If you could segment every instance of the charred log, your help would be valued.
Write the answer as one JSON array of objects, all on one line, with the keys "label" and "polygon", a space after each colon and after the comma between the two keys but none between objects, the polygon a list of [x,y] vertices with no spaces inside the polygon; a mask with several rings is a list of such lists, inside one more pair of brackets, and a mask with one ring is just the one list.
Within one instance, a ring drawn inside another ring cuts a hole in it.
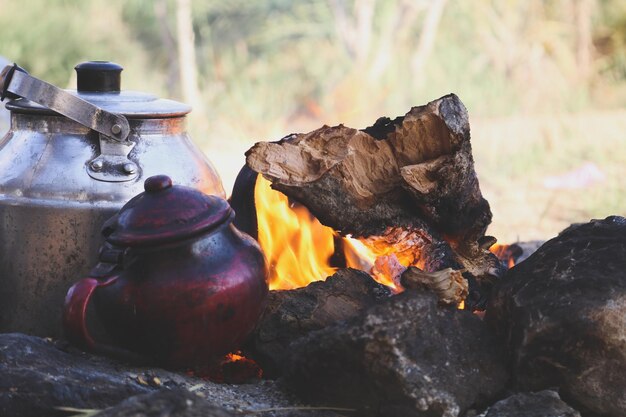
[{"label": "charred log", "polygon": [[485,406],[503,390],[508,378],[503,352],[486,324],[468,311],[440,307],[433,293],[410,290],[373,306],[352,320],[311,333],[292,345],[284,378],[289,387],[304,401],[358,409],[357,416],[458,416],[470,407]]},{"label": "charred log", "polygon": [[467,116],[464,106],[455,95],[449,95],[423,106],[413,108],[407,115],[392,122],[384,138],[380,139],[366,133],[376,131],[376,125],[363,131],[342,126],[331,127],[325,126],[308,134],[292,135],[276,143],[260,142],[247,152],[247,166],[271,180],[275,188],[306,205],[318,219],[337,230],[357,236],[381,235],[387,227],[415,227],[423,229],[426,222],[436,227],[439,232],[461,240],[468,238],[477,239],[482,236],[491,219],[489,205],[481,195],[473,165]]},{"label": "charred log", "polygon": [[557,387],[564,398],[581,409],[605,416],[626,416],[626,273],[626,219],[617,215],[604,219],[570,226],[556,237],[548,241],[527,259],[508,271],[504,278],[495,286],[485,318],[505,339],[509,348],[517,387],[527,391]]},{"label": "charred log", "polygon": [[291,135],[277,142],[259,142],[247,152],[247,167],[272,181],[272,187],[305,206],[324,224],[343,234],[367,239],[369,246],[386,245],[408,248],[413,254],[413,264],[430,273],[446,268],[463,269],[480,283],[489,283],[503,271],[497,259],[485,247],[484,233],[491,220],[490,204],[482,197],[473,164],[467,111],[456,95],[448,95],[426,105],[412,108],[405,116],[394,119],[380,119],[372,126],[363,130],[352,129],[344,126],[324,127],[306,134]]},{"label": "charred log", "polygon": [[271,378],[280,376],[287,359],[290,355],[290,344],[314,331],[322,329],[358,315],[365,309],[390,296],[388,288],[376,282],[365,272],[353,269],[342,269],[324,281],[313,282],[306,287],[293,290],[279,291],[270,291],[268,305],[256,329],[246,347],[246,354],[252,357],[263,368],[264,376]]}]

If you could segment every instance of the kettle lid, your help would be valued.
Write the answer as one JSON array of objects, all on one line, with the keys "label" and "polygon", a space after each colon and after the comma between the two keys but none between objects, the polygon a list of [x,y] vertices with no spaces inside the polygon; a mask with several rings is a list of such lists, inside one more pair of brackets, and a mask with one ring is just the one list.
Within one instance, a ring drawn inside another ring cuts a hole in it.
[{"label": "kettle lid", "polygon": [[[121,74],[123,67],[116,63],[105,61],[89,61],[78,64],[75,68],[77,75],[77,89],[67,91],[109,112],[121,114],[129,118],[159,118],[184,116],[191,111],[191,107],[186,104],[171,100],[159,98],[152,94],[142,92],[121,90]],[[7,103],[7,109],[24,113],[55,114],[55,112],[34,102],[24,99],[15,99]]]},{"label": "kettle lid", "polygon": [[173,185],[171,178],[165,175],[158,175],[147,178],[144,184],[145,191],[136,196],[126,203],[119,212],[104,223],[102,233],[108,242],[117,246],[134,247],[142,247],[153,246],[182,240],[200,235],[232,219],[234,212],[226,200],[218,196],[205,194],[193,188],[179,185]]}]

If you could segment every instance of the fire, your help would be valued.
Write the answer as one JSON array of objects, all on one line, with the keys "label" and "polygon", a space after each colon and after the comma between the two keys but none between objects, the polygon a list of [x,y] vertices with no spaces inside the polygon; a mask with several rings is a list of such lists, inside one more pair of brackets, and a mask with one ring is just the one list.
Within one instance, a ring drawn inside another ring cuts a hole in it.
[{"label": "fire", "polygon": [[271,189],[269,181],[259,176],[255,189],[255,201],[257,213],[258,231],[258,240],[266,255],[270,266],[270,289],[291,289],[305,286],[314,281],[322,280],[334,273],[337,269],[330,266],[329,261],[334,252],[333,230],[324,226],[308,212],[305,207],[291,204],[285,195]]},{"label": "fire", "polygon": [[400,285],[392,278],[399,275],[389,271],[380,271],[376,266],[380,255],[367,245],[361,240],[350,237],[343,238],[344,246],[344,255],[346,259],[346,264],[351,267],[369,272],[378,282],[389,287],[395,292],[400,292]]},{"label": "fire", "polygon": [[[258,228],[258,240],[268,260],[270,268],[269,285],[272,290],[281,290],[303,287],[314,281],[324,280],[338,269],[330,264],[330,259],[335,253],[335,242],[341,242],[346,266],[368,272],[376,281],[389,287],[394,292],[403,291],[399,281],[402,273],[409,266],[423,267],[423,260],[416,248],[422,247],[423,239],[420,234],[410,230],[388,229],[380,236],[361,239],[350,237],[339,237],[335,231],[323,225],[303,206],[291,203],[285,195],[272,189],[269,181],[259,176],[255,188],[255,199]],[[461,302],[457,308],[464,309],[464,302]]]},{"label": "fire", "polygon": [[220,383],[241,384],[261,379],[263,375],[263,371],[255,361],[244,356],[239,350],[228,354],[219,361],[204,369],[186,372],[189,376],[196,377]]},{"label": "fire", "polygon": [[500,261],[510,269],[515,265],[515,255],[511,249],[511,245],[496,244],[492,245],[489,249]]},{"label": "fire", "polygon": [[226,355],[223,360],[224,363],[241,361],[245,359],[245,356],[242,355],[240,351],[236,351],[238,352],[232,352]]},{"label": "fire", "polygon": [[338,238],[337,233],[330,228],[323,225],[304,207],[290,202],[287,196],[270,188],[270,182],[259,176],[255,189],[255,199],[258,227],[258,240],[266,255],[270,266],[270,289],[291,289],[305,286],[314,281],[323,280],[334,273],[337,268],[330,265],[330,259],[335,253],[335,241],[341,239],[346,266],[369,272],[377,281],[389,287],[397,293],[402,289],[397,281],[404,268],[415,263],[415,255],[405,248],[395,248],[380,239],[357,239],[350,237]]}]

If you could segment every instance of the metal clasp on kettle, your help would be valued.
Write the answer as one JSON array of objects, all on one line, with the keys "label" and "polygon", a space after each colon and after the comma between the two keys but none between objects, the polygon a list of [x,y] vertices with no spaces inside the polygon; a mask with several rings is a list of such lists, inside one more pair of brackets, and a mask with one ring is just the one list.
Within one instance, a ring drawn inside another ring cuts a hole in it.
[{"label": "metal clasp on kettle", "polygon": [[100,151],[100,155],[88,162],[87,169],[89,176],[97,180],[111,182],[123,182],[135,179],[139,174],[139,168],[137,164],[129,159],[128,156],[136,144],[130,140],[126,141],[116,141],[100,133],[99,137]]},{"label": "metal clasp on kettle", "polygon": [[101,155],[88,162],[88,172],[91,177],[98,180],[112,182],[120,182],[132,180],[138,176],[138,166],[127,157],[135,144],[127,139],[130,133],[129,121],[122,115],[110,112],[44,81],[31,76],[16,64],[5,67],[0,74],[0,101],[6,97],[13,98],[22,97],[39,104],[83,125],[99,133]]}]

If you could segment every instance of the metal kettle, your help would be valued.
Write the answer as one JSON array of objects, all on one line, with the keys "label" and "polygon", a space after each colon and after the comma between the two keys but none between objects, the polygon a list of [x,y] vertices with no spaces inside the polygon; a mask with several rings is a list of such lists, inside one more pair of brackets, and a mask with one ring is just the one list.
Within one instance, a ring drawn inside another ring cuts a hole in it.
[{"label": "metal kettle", "polygon": [[66,291],[78,276],[85,275],[98,259],[98,250],[103,243],[100,230],[104,221],[113,215],[132,197],[142,191],[144,179],[154,175],[164,174],[177,179],[178,183],[221,197],[225,196],[221,182],[214,168],[192,142],[186,131],[186,115],[192,108],[182,103],[158,98],[150,94],[131,91],[121,91],[121,66],[110,62],[93,61],[77,65],[77,90],[63,90],[31,76],[16,65],[5,67],[0,76],[1,97],[12,99],[5,105],[11,112],[11,129],[0,141],[0,332],[21,332],[42,336],[60,336],[62,307]]}]

